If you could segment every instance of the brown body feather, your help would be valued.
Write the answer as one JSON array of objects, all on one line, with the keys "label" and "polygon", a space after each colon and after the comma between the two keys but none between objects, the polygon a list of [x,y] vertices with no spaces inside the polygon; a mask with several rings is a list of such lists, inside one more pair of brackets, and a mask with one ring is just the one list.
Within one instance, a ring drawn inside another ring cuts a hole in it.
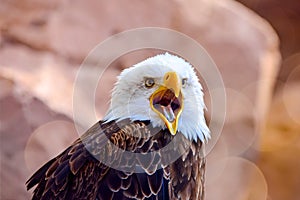
[{"label": "brown body feather", "polygon": [[[85,134],[59,155],[48,162],[37,171],[26,183],[28,190],[36,185],[34,190],[32,199],[94,199],[105,200],[110,199],[114,200],[131,199],[163,199],[200,200],[204,198],[204,183],[205,161],[202,155],[202,142],[191,142],[179,132],[175,137],[171,135],[167,129],[163,130],[154,129],[148,121],[143,121],[130,122],[127,119],[117,123],[115,121],[107,123],[100,121],[88,130]],[[98,160],[105,160],[105,163]],[[132,152],[127,154],[123,152]]]}]

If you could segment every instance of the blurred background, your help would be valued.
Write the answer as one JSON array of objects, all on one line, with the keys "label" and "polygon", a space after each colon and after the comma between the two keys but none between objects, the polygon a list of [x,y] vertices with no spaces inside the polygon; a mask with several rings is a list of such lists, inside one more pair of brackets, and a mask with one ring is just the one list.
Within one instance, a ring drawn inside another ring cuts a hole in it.
[{"label": "blurred background", "polygon": [[[86,56],[99,43],[112,35],[129,29],[150,26],[169,28],[183,33],[194,39],[206,49],[217,65],[223,78],[227,96],[227,113],[222,134],[213,150],[208,155],[206,183],[206,200],[241,200],[246,199],[295,200],[300,198],[300,70],[300,2],[296,0],[243,0],[239,1],[227,0],[173,0],[161,1],[157,0],[147,1],[134,0],[112,1],[92,0],[88,1],[78,0],[51,1],[35,0],[1,0],[0,7],[0,159],[0,199],[29,199],[32,193],[25,190],[25,182],[34,171],[46,161],[60,152],[78,137],[72,118],[72,96],[74,80],[78,69]],[[160,51],[146,51],[131,52],[119,58],[105,70],[105,75],[99,81],[96,97],[96,106],[99,119],[104,115],[107,108],[112,86],[121,70]],[[209,91],[205,91],[209,118],[210,108]],[[90,107],[82,99],[82,106]]]}]

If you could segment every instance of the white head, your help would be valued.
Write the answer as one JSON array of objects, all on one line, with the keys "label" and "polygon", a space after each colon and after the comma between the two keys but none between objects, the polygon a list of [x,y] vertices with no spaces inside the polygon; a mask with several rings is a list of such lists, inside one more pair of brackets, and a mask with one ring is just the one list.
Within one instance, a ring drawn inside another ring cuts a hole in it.
[{"label": "white head", "polygon": [[210,133],[204,118],[204,106],[202,87],[200,84],[193,68],[188,62],[176,56],[166,53],[149,58],[133,66],[122,71],[118,78],[118,81],[113,89],[110,107],[104,119],[108,121],[116,120],[129,119],[133,121],[138,120],[149,120],[154,127],[168,128],[171,134],[176,134],[177,131],[181,132],[188,139],[197,141],[199,139],[203,142],[210,138]]}]

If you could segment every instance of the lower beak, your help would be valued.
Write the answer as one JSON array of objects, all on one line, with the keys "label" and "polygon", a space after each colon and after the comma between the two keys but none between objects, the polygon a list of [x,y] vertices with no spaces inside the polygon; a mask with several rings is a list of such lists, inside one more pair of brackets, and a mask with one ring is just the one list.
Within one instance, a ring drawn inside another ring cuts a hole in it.
[{"label": "lower beak", "polygon": [[177,131],[178,125],[178,120],[181,113],[183,109],[183,99],[181,91],[181,84],[180,80],[175,72],[169,72],[165,74],[164,79],[163,85],[162,85],[151,95],[150,100],[150,105],[151,107],[159,116],[165,123],[168,129],[172,135],[175,135]]}]

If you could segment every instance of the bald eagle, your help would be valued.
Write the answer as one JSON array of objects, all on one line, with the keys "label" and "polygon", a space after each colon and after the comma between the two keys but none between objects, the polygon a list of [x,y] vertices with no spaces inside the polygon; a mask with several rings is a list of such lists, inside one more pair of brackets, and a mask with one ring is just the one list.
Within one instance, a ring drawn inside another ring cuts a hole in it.
[{"label": "bald eagle", "polygon": [[190,200],[204,199],[204,182],[205,160],[203,156],[203,145],[211,136],[204,117],[204,104],[202,88],[193,67],[185,60],[177,56],[165,53],[147,59],[122,71],[113,90],[109,109],[103,120],[98,122],[60,154],[46,163],[30,177],[26,184],[28,190],[35,186],[32,199],[96,199],[101,200],[160,199],[169,200],[173,199]]}]

